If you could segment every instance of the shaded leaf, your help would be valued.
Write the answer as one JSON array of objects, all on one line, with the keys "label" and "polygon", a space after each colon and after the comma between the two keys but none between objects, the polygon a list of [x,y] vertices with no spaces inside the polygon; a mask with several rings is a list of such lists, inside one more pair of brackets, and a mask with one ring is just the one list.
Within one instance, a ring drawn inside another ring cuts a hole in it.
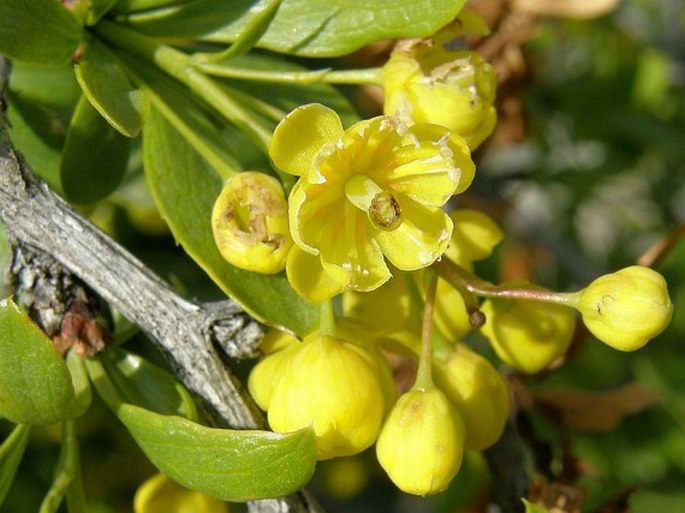
[{"label": "shaded leaf", "polygon": [[302,300],[292,289],[283,273],[276,275],[266,275],[245,271],[232,266],[222,258],[216,246],[211,227],[211,213],[213,205],[221,190],[222,182],[217,173],[156,110],[152,109],[150,116],[144,128],[144,163],[149,185],[161,214],[167,221],[173,234],[186,251],[210,276],[225,292],[242,304],[245,309],[261,321],[284,326],[298,333],[305,333],[310,330],[318,318],[318,309],[313,305]]},{"label": "shaded leaf", "polygon": [[75,67],[76,77],[85,95],[93,106],[114,128],[127,137],[134,137],[138,135],[142,127],[149,104],[148,100],[144,92],[134,87],[113,53],[104,45],[94,38],[88,38],[81,59]]},{"label": "shaded leaf", "polygon": [[60,171],[62,188],[67,198],[76,203],[85,204],[94,203],[106,197],[117,188],[125,173],[130,150],[130,139],[117,132],[91,105],[84,95],[82,96],[73,115],[65,143]]},{"label": "shaded leaf", "polygon": [[87,23],[92,26],[113,7],[119,0],[90,0],[90,10],[89,10]]},{"label": "shaded leaf", "polygon": [[164,416],[127,404],[121,404],[116,410],[117,415],[146,455],[157,468],[183,486],[228,501],[243,501],[287,495],[306,485],[313,474],[315,465],[315,438],[312,429],[306,429],[287,434],[278,434],[266,431],[232,430],[208,428],[176,416]]},{"label": "shaded leaf", "polygon": [[[256,46],[280,52],[313,57],[336,56],[346,54],[374,41],[398,37],[417,37],[430,35],[454,19],[464,4],[465,0],[433,0],[428,9],[424,0],[377,0],[373,2],[353,3],[343,0],[284,0],[273,21]],[[211,41],[229,43],[236,40],[250,22],[252,10],[261,9],[253,0],[237,0],[230,2],[223,0],[198,0],[183,5],[130,16],[127,20],[140,31],[151,35],[173,37],[200,37]]]},{"label": "shaded leaf", "polygon": [[76,17],[59,2],[55,0],[1,0],[0,5],[0,52],[11,58],[52,65],[67,63],[72,58],[81,40],[82,28]]},{"label": "shaded leaf", "polygon": [[63,359],[56,350],[52,342],[42,330],[23,312],[16,305],[10,298],[0,302],[0,378],[0,414],[12,422],[32,425],[49,424],[72,418],[81,411],[81,405],[77,403],[71,376]]},{"label": "shaded leaf", "polygon": [[10,488],[27,444],[30,427],[26,425],[17,425],[13,430],[9,436],[5,439],[0,447],[0,504],[1,506]]},{"label": "shaded leaf", "polygon": [[178,415],[194,420],[198,418],[194,403],[189,393],[178,381],[174,376],[164,370],[157,367],[141,357],[116,347],[112,347],[103,353],[101,360],[107,372],[109,378],[117,388],[120,395],[125,402],[140,406],[167,415]]},{"label": "shaded leaf", "polygon": [[177,82],[170,81],[167,76],[144,63],[140,63],[134,58],[130,58],[129,62],[134,68],[139,80],[146,84],[147,91],[151,102],[154,106],[167,120],[220,175],[224,180],[242,169],[241,164],[236,159],[227,146],[218,125],[193,98],[191,93]]}]

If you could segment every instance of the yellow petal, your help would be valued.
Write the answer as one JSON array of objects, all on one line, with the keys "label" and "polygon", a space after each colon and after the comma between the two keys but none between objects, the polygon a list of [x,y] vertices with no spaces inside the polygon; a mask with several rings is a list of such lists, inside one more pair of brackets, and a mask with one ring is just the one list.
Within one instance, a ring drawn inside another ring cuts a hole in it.
[{"label": "yellow petal", "polygon": [[309,302],[316,303],[330,298],[343,291],[347,278],[347,273],[338,274],[338,279],[324,270],[318,256],[314,256],[301,250],[298,246],[294,246],[289,253],[286,265],[286,271],[289,282],[295,291]]},{"label": "yellow petal", "polygon": [[504,237],[504,233],[490,217],[480,211],[469,209],[459,209],[450,214],[454,224],[451,242],[445,254],[458,264],[470,270],[473,262],[485,259],[491,254],[494,248]]},{"label": "yellow petal", "polygon": [[350,290],[363,291],[375,290],[390,278],[391,274],[384,260],[382,252],[373,238],[377,230],[372,227],[366,213],[360,211],[349,202],[344,202],[341,209],[331,214],[321,228],[321,234],[319,247],[322,265],[331,274],[347,273],[348,278],[347,286]]},{"label": "yellow petal", "polygon": [[376,238],[384,254],[393,265],[402,270],[415,270],[428,266],[440,257],[447,247],[453,227],[451,219],[445,212],[438,208],[423,206],[406,197],[397,197],[401,208],[403,220],[397,229],[390,231],[379,231]]},{"label": "yellow petal", "polygon": [[326,144],[334,142],[342,136],[343,131],[340,119],[336,112],[320,104],[309,104],[299,107],[290,113],[279,123],[274,132],[269,151],[270,156],[275,166],[284,171],[296,175],[303,175],[310,170],[320,149]]}]

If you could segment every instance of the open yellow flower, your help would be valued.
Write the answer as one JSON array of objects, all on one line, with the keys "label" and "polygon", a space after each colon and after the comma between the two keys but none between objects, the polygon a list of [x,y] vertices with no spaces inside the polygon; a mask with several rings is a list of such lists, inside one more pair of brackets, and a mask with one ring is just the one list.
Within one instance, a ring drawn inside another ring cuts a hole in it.
[{"label": "open yellow flower", "polygon": [[[289,197],[289,213],[291,233],[298,249],[318,258],[328,280],[347,290],[372,291],[384,283],[392,276],[385,259],[401,270],[416,270],[430,265],[441,256],[450,240],[452,221],[441,208],[452,195],[465,189],[473,178],[475,170],[465,143],[442,126],[423,123],[408,127],[394,117],[381,116],[355,124],[347,130],[343,130],[340,119],[333,110],[318,104],[309,104],[294,110],[276,127],[270,149],[270,155],[275,165],[282,170],[300,177]],[[318,282],[289,271],[288,275],[299,293],[317,295],[307,285]]]}]

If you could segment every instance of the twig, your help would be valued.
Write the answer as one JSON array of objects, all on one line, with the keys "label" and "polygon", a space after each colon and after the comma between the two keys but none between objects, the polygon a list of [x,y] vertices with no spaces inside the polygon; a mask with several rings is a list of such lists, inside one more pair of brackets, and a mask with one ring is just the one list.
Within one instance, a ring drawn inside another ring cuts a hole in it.
[{"label": "twig", "polygon": [[[232,300],[217,303],[201,304],[181,298],[137,259],[81,216],[42,182],[37,180],[13,148],[6,130],[4,95],[10,64],[0,55],[0,217],[11,240],[51,257],[80,279],[104,300],[147,333],[172,366],[181,382],[198,397],[212,424],[237,428],[264,428],[265,424],[262,416],[233,373],[225,367],[213,344],[218,343],[232,356],[253,352],[262,335],[261,327]],[[256,513],[298,513],[319,511],[304,491],[289,497],[248,503],[249,510]]]}]

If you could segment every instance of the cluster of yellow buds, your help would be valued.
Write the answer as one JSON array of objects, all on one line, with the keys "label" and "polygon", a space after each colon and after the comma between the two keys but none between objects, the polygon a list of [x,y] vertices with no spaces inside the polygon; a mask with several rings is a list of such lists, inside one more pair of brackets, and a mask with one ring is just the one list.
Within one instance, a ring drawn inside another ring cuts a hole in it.
[{"label": "cluster of yellow buds", "polygon": [[[482,32],[484,25],[465,11],[458,21],[429,40],[400,43],[382,71],[386,96],[383,115],[358,122],[345,130],[336,111],[316,103],[294,109],[276,126],[268,153],[275,167],[298,178],[287,197],[278,179],[255,172],[242,172],[227,183],[215,205],[212,224],[218,247],[228,262],[244,269],[264,273],[285,272],[292,288],[308,301],[322,304],[322,326],[300,337],[272,330],[262,344],[263,356],[249,375],[248,387],[257,404],[266,411],[271,428],[282,433],[311,426],[316,434],[318,459],[354,455],[376,444],[377,459],[398,488],[424,496],[444,490],[459,470],[464,450],[483,450],[498,441],[509,415],[510,393],[506,380],[490,361],[462,341],[475,328],[490,344],[501,361],[516,372],[536,373],[561,360],[571,344],[576,324],[575,307],[594,336],[620,350],[635,350],[665,329],[673,312],[665,282],[659,274],[644,267],[633,267],[602,277],[578,293],[557,293],[520,280],[494,286],[475,277],[473,263],[487,258],[505,235],[491,218],[473,209],[447,210],[451,197],[468,189],[476,174],[470,153],[495,129],[495,76],[492,67],[474,52],[448,49],[447,40],[470,31]],[[384,350],[419,361],[414,384],[409,388],[395,383]],[[341,295],[343,317],[335,318],[330,298]]]}]

